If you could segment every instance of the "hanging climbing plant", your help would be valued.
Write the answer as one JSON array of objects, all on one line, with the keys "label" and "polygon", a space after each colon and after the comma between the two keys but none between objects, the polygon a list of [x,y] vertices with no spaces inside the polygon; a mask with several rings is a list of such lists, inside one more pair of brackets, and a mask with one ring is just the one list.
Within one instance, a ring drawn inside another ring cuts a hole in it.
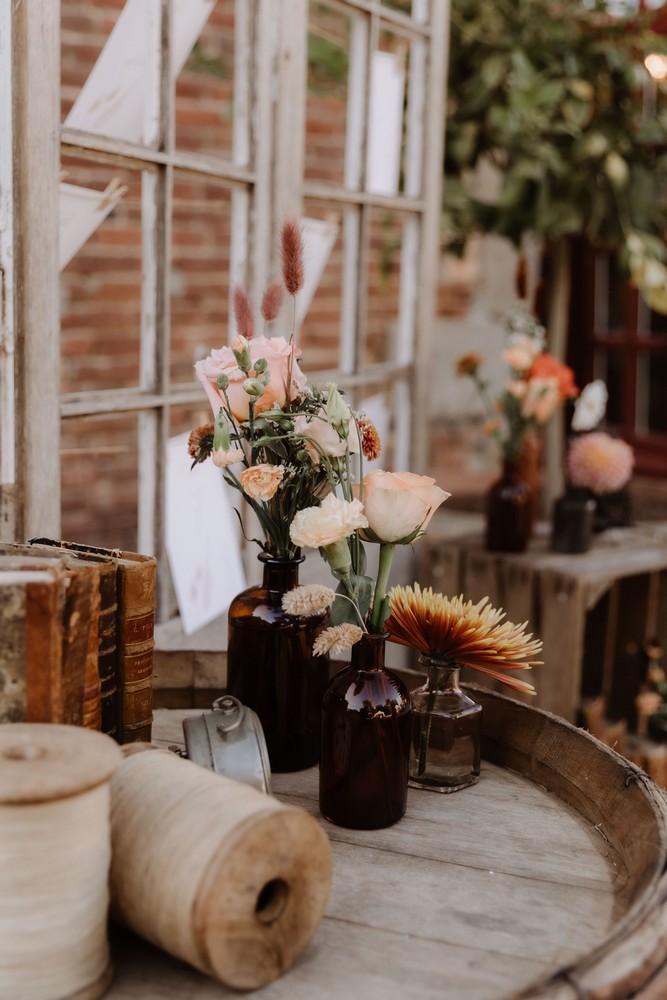
[{"label": "hanging climbing plant", "polygon": [[[525,232],[552,240],[583,233],[594,243],[622,248],[622,259],[653,307],[667,312],[667,271],[663,237],[667,230],[667,115],[661,93],[643,65],[646,54],[667,52],[666,41],[651,28],[646,15],[610,16],[598,0],[585,6],[578,0],[452,0],[450,77],[445,172],[445,222],[453,247],[474,231],[499,233],[518,245]],[[484,160],[497,166],[501,180],[494,198],[475,197],[470,181],[473,171]]]}]

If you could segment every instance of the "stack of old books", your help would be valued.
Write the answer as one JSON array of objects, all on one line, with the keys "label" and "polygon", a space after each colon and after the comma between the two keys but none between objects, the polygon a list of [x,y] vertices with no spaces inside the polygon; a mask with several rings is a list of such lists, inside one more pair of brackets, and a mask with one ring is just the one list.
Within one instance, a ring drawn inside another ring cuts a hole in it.
[{"label": "stack of old books", "polygon": [[0,722],[20,721],[62,723],[102,730],[122,743],[151,740],[153,659],[156,594],[156,561],[151,557],[126,551],[106,549],[48,539],[34,539],[25,544],[0,543]]}]

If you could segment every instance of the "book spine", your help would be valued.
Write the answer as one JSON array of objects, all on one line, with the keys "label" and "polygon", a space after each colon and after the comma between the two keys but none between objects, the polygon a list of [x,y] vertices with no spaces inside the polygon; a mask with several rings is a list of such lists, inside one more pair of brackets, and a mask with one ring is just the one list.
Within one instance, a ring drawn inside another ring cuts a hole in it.
[{"label": "book spine", "polygon": [[56,580],[46,583],[23,583],[0,587],[0,632],[2,636],[0,647],[0,722],[36,722],[59,723],[63,722],[62,663],[64,580]]},{"label": "book spine", "polygon": [[100,608],[98,624],[98,666],[100,686],[101,731],[116,738],[118,734],[116,665],[117,655],[117,611],[116,566],[112,563],[102,566],[100,573]]},{"label": "book spine", "polygon": [[100,597],[99,574],[97,584],[93,589],[91,600],[90,624],[83,693],[83,726],[97,731],[101,730],[101,688],[98,662]]},{"label": "book spine", "polygon": [[156,565],[153,559],[132,563],[126,562],[118,565],[122,583],[119,588],[119,612],[120,618],[119,641],[119,713],[120,719],[119,742],[126,743],[142,740],[150,741],[151,735],[156,578]]},{"label": "book spine", "polygon": [[97,575],[94,570],[80,567],[68,570],[64,620],[63,653],[63,720],[67,725],[83,725],[83,707],[85,679],[91,623],[91,605],[93,590],[97,590]]}]

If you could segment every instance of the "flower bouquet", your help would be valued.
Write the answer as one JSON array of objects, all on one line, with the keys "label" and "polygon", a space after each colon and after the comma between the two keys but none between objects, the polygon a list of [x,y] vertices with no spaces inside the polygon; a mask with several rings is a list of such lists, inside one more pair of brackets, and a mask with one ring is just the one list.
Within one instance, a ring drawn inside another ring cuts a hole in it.
[{"label": "flower bouquet", "polygon": [[497,444],[503,463],[502,478],[492,486],[487,499],[487,548],[493,551],[524,551],[531,533],[535,504],[534,489],[522,472],[522,458],[529,449],[536,450],[537,433],[548,421],[565,401],[578,395],[572,370],[544,349],[544,330],[522,306],[516,305],[506,320],[507,344],[501,356],[508,368],[508,377],[499,396],[492,400],[489,394],[489,383],[481,374],[482,356],[470,353],[460,358],[456,366],[456,375],[472,379],[486,410],[487,416],[485,430]]},{"label": "flower bouquet", "polygon": [[595,504],[594,530],[601,531],[613,526],[620,527],[629,526],[632,522],[629,496],[626,488],[631,478],[634,465],[634,451],[627,443],[602,431],[593,431],[573,437],[569,445],[566,458],[567,479],[571,487],[584,492]]},{"label": "flower bouquet", "polygon": [[533,695],[535,691],[532,685],[513,676],[509,672],[529,669],[540,663],[532,658],[540,652],[542,644],[525,633],[526,623],[519,625],[504,620],[505,613],[488,605],[486,597],[475,605],[461,596],[450,598],[415,583],[413,587],[395,587],[389,593],[390,615],[385,624],[391,640],[415,649],[420,653],[420,663],[426,674],[425,685],[412,692],[412,727],[409,780],[411,785],[441,792],[453,792],[476,783],[479,775],[482,707],[459,688],[459,673],[462,666],[471,667],[519,692]]},{"label": "flower bouquet", "polygon": [[[326,605],[289,613],[280,604],[283,594],[297,587],[301,542],[290,534],[290,525],[301,512],[334,497],[336,488],[352,498],[352,456],[364,448],[370,457],[377,455],[377,435],[371,422],[361,414],[354,415],[333,382],[321,388],[309,384],[298,363],[301,354],[293,339],[266,335],[281,306],[284,287],[276,281],[266,291],[261,306],[264,329],[256,335],[251,307],[242,289],[235,289],[234,304],[238,333],[230,345],[214,350],[194,367],[210,401],[214,421],[193,431],[188,445],[194,466],[210,458],[221,470],[225,482],[236,491],[256,516],[260,537],[253,538],[261,550],[263,582],[239,595],[230,605],[227,662],[227,690],[256,711],[263,726],[273,771],[290,771],[313,765],[319,755],[319,716],[321,700],[328,678],[327,659],[312,649],[318,633],[328,617]],[[281,230],[282,283],[293,299],[304,283],[303,246],[299,225],[289,220]]]},{"label": "flower bouquet", "polygon": [[[384,666],[385,623],[389,610],[387,591],[390,570],[397,545],[410,544],[422,535],[436,510],[449,496],[430,477],[374,470],[352,487],[353,496],[337,497],[331,493],[320,505],[297,513],[290,530],[294,543],[319,549],[338,582],[337,590],[305,587],[284,598],[283,605],[294,610],[325,599],[331,608],[332,625],[321,633],[315,644],[316,651],[340,653],[352,648],[351,664],[334,678],[324,697],[322,709],[322,749],[320,763],[320,807],[324,816],[339,825],[357,828],[382,828],[400,820],[406,809],[410,729],[410,696],[403,682]],[[365,543],[379,545],[376,580],[367,575]]]}]

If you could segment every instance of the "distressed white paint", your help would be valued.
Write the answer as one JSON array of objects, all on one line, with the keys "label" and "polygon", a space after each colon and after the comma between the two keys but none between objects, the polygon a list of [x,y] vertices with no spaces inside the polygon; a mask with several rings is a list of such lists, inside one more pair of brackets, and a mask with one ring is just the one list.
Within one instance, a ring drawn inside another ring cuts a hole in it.
[{"label": "distressed white paint", "polygon": [[[11,4],[3,1],[0,5],[0,490],[14,486],[16,479],[15,453],[16,449],[15,428],[14,348],[15,342],[14,289],[13,173],[12,74],[13,62],[11,41],[12,37]],[[2,524],[0,524],[0,537],[2,537]]]}]

